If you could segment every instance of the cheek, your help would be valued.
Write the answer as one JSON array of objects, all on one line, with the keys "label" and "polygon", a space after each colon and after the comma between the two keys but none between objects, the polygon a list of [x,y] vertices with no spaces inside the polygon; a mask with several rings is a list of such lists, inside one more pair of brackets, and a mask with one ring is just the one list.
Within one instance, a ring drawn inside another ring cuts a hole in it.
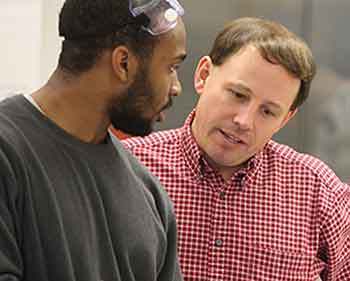
[{"label": "cheek", "polygon": [[222,125],[228,117],[228,115],[223,112],[224,111],[217,109],[220,107],[217,107],[211,103],[206,101],[198,105],[197,110],[199,123],[201,130],[205,131],[206,133],[207,134],[217,127]]},{"label": "cheek", "polygon": [[171,85],[171,80],[168,75],[164,75],[166,74],[155,77],[154,78],[153,88],[154,90],[157,94],[159,99],[164,99],[169,93]]},{"label": "cheek", "polygon": [[199,95],[199,99],[198,103],[208,111],[216,111],[221,110],[222,106],[228,105],[224,102],[224,98],[222,94],[208,87],[204,89],[202,93]]},{"label": "cheek", "polygon": [[268,125],[266,120],[263,120],[256,123],[255,132],[256,138],[258,143],[264,144],[272,138],[274,134],[278,132],[279,130],[279,128],[277,124],[269,124]]}]

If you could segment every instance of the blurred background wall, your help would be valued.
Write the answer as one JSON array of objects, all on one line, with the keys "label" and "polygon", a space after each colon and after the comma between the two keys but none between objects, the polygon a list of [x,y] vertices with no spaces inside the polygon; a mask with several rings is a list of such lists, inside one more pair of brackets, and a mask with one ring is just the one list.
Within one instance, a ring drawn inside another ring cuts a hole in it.
[{"label": "blurred background wall", "polygon": [[[181,126],[187,115],[195,105],[197,98],[193,89],[193,74],[198,58],[208,53],[216,33],[229,20],[243,16],[256,16],[278,21],[305,39],[312,49],[319,67],[317,76],[313,85],[310,98],[289,125],[278,134],[275,139],[290,145],[298,150],[316,155],[332,167],[344,181],[350,178],[350,111],[350,42],[349,21],[347,15],[350,10],[350,0],[344,0],[220,0],[216,1],[208,0],[182,0],[186,10],[185,21],[188,33],[188,58],[179,71],[180,78],[183,82],[183,94],[174,100],[174,107],[168,111],[167,120],[163,123],[158,125],[157,129],[166,129]],[[58,12],[64,0],[0,0],[0,33],[1,37],[0,52],[0,98],[18,92],[29,92],[44,83],[56,65],[60,44],[57,29]]]}]

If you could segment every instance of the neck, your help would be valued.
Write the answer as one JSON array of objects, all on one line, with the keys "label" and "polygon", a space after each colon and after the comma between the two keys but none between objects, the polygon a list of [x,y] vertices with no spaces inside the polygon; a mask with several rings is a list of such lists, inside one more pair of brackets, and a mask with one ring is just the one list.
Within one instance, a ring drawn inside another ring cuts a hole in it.
[{"label": "neck", "polygon": [[246,164],[246,163],[236,166],[229,166],[219,165],[219,164],[214,162],[208,155],[204,153],[204,157],[210,166],[216,170],[224,179],[226,182],[230,181],[234,173],[245,166]]},{"label": "neck", "polygon": [[84,142],[89,143],[102,143],[106,137],[110,123],[105,102],[107,95],[103,88],[97,82],[94,78],[93,73],[82,74],[79,78],[66,79],[61,71],[56,70],[47,83],[40,89],[32,94],[32,96],[44,113],[50,119],[65,131]]}]

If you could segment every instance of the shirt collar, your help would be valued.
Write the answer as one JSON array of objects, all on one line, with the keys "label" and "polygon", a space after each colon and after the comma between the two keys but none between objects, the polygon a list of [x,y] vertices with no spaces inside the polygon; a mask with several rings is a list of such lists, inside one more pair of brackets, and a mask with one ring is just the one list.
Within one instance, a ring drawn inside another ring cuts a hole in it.
[{"label": "shirt collar", "polygon": [[38,110],[44,115],[46,115],[39,105],[33,98],[31,95],[27,94],[23,94],[24,97]]},{"label": "shirt collar", "polygon": [[182,148],[184,157],[187,164],[190,169],[191,174],[195,176],[194,177],[198,178],[202,177],[202,170],[203,168],[201,162],[202,154],[192,134],[191,127],[191,125],[195,115],[195,110],[193,110],[188,116],[182,129],[181,148]]},{"label": "shirt collar", "polygon": [[[195,116],[195,109],[188,116],[182,129],[182,133],[181,144],[185,160],[189,168],[191,173],[195,178],[199,179],[204,177],[206,172],[211,169],[208,163],[204,158],[202,153],[194,138],[192,133],[191,126],[193,120]],[[264,150],[263,148],[262,150],[249,160],[246,166],[236,171],[233,175],[233,177],[239,177],[243,179],[247,175],[249,174],[249,177],[252,177],[258,169],[262,161]]]}]

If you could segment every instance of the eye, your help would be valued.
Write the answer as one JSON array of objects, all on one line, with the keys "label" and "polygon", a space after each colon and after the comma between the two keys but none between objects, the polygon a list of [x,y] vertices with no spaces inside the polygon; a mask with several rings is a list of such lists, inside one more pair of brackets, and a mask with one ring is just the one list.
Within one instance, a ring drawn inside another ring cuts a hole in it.
[{"label": "eye", "polygon": [[176,65],[171,65],[170,67],[170,71],[173,72],[175,72],[179,69],[180,65],[178,64],[174,64]]},{"label": "eye", "polygon": [[245,99],[246,97],[247,96],[243,94],[232,89],[230,89],[228,90],[230,94],[231,94],[238,99]]},{"label": "eye", "polygon": [[243,99],[247,97],[245,95],[238,92],[234,92],[235,96],[240,99]]},{"label": "eye", "polygon": [[268,108],[263,108],[262,111],[263,115],[267,117],[275,117],[276,115],[275,113]]}]

